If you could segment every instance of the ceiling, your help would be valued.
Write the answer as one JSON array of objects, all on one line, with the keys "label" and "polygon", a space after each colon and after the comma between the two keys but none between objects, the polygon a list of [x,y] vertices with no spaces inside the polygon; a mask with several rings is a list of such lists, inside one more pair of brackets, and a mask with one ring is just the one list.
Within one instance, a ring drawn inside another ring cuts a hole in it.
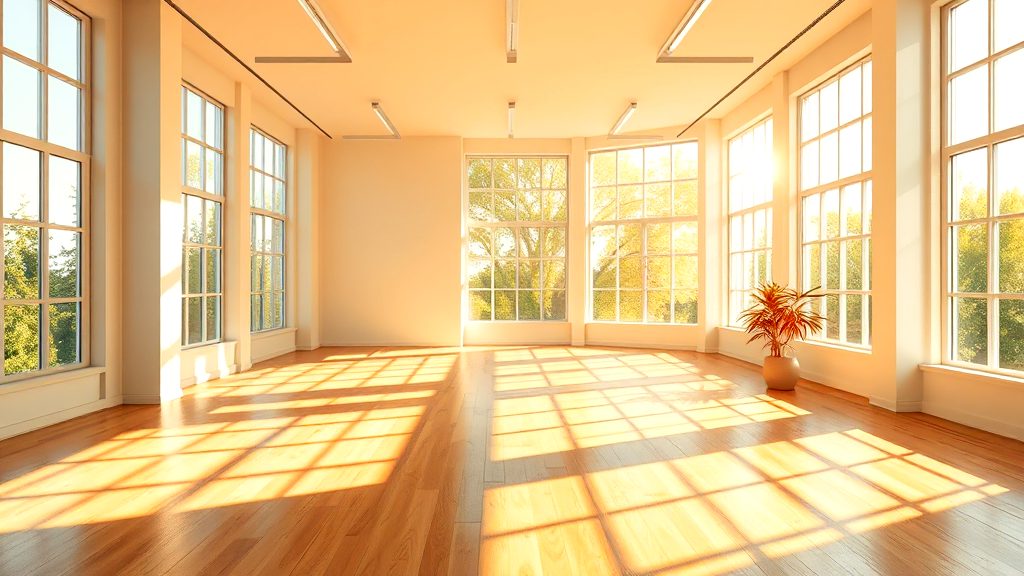
[{"label": "ceiling", "polygon": [[[256,56],[333,56],[331,49],[296,0],[176,0],[178,5],[333,136],[348,134],[381,134],[385,131],[370,109],[370,101],[379,100],[402,135],[456,135],[472,138],[507,136],[507,101],[517,101],[515,135],[521,139],[605,135],[631,99],[639,106],[625,132],[689,123],[832,4],[834,0],[713,0],[673,56],[753,56],[754,64],[655,64],[657,54],[688,8],[692,0],[520,0],[518,63],[508,64],[505,57],[505,0],[318,0],[321,7],[353,57],[352,64],[255,64]],[[735,98],[743,98],[766,84],[774,72],[785,68],[869,9],[868,0],[848,0],[802,40],[749,83]],[[216,66],[231,65],[215,46],[186,23],[185,43]]]}]

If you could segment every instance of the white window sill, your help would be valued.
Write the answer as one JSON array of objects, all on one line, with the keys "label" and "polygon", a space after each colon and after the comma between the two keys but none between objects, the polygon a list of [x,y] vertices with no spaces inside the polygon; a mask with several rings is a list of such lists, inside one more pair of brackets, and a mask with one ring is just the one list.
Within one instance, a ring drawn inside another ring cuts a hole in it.
[{"label": "white window sill", "polygon": [[284,327],[284,328],[255,332],[251,332],[251,340],[261,340],[275,337],[280,335],[297,333],[297,328],[293,327]]},{"label": "white window sill", "polygon": [[829,349],[844,352],[854,353],[868,356],[872,354],[873,352],[871,347],[867,347],[852,345],[846,345],[817,340],[801,340],[794,342],[794,345],[815,347]]},{"label": "white window sill", "polygon": [[928,373],[932,373],[955,377],[968,381],[999,385],[1007,387],[1018,388],[1024,387],[1024,378],[997,373],[978,370],[943,364],[921,364],[919,366],[922,371]]},{"label": "white window sill", "polygon": [[47,386],[67,381],[105,373],[106,367],[85,367],[83,368],[74,369],[32,377],[17,381],[5,384],[0,384],[0,395],[12,393],[35,388]]}]

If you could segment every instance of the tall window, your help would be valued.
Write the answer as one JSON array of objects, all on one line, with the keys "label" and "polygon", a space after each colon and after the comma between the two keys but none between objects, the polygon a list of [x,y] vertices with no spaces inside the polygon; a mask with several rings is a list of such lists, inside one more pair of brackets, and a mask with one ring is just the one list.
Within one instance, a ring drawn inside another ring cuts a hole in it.
[{"label": "tall window", "polygon": [[4,0],[2,40],[2,126],[0,132],[2,162],[3,288],[3,376],[52,371],[83,364],[83,334],[88,333],[84,293],[87,275],[82,256],[87,250],[87,224],[85,218],[90,157],[87,152],[88,132],[84,118],[88,95],[84,48],[88,35],[87,17],[62,3],[33,0]]},{"label": "tall window", "polygon": [[760,122],[729,141],[728,152],[729,179],[728,183],[729,237],[729,325],[738,326],[740,313],[751,304],[750,296],[753,289],[771,279],[772,245],[773,155],[772,144],[773,122],[771,118]]},{"label": "tall window", "polygon": [[1024,4],[1018,0],[970,0],[952,5],[944,10],[944,114],[943,131],[945,250],[945,317],[947,327],[943,360],[993,370],[1024,372],[1024,83],[1024,26]]},{"label": "tall window", "polygon": [[222,233],[223,171],[223,107],[185,85],[182,89],[182,128],[184,228],[182,274],[183,293],[182,308],[182,344],[186,346],[215,342],[221,339],[222,282]]},{"label": "tall window", "polygon": [[819,287],[827,295],[815,304],[826,319],[822,332],[813,338],[845,345],[870,346],[871,292],[870,264],[871,260],[872,136],[871,61],[861,61],[800,98],[800,149],[801,283],[803,290]]},{"label": "tall window", "polygon": [[532,158],[478,157],[467,159],[467,173],[469,238],[468,243],[468,280],[470,320],[494,321],[566,320],[567,161],[564,157]]},{"label": "tall window", "polygon": [[285,324],[285,240],[286,218],[286,147],[282,144],[257,129],[253,128],[250,133],[250,154],[251,258],[251,330],[255,332],[283,328]]},{"label": "tall window", "polygon": [[590,187],[592,319],[596,321],[696,324],[698,318],[698,222],[697,143],[689,142],[591,153],[590,158]]}]

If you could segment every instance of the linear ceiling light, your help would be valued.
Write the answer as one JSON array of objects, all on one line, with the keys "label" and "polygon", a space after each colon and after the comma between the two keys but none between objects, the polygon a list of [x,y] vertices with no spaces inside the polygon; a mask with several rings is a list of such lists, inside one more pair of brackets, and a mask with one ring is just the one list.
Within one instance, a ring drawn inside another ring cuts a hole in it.
[{"label": "linear ceiling light", "polygon": [[378,101],[371,102],[371,109],[388,131],[389,135],[349,135],[343,136],[344,139],[359,140],[378,140],[401,139],[400,134],[394,125],[390,120],[384,111],[381,105]]},{"label": "linear ceiling light", "polygon": [[615,123],[609,133],[607,138],[614,139],[647,140],[661,139],[660,135],[620,135],[621,131],[629,121],[637,109],[638,105],[636,101],[631,101]]},{"label": "linear ceiling light", "polygon": [[508,138],[514,138],[514,125],[516,105],[515,101],[508,101]]},{"label": "linear ceiling light", "polygon": [[506,0],[506,53],[507,63],[517,63],[518,34],[518,0]]},{"label": "linear ceiling light", "polygon": [[668,56],[676,50],[683,39],[687,35],[711,2],[711,0],[695,0],[680,23],[662,49],[661,56]]},{"label": "linear ceiling light", "polygon": [[297,0],[309,17],[328,43],[333,51],[337,53],[344,61],[351,62],[351,57],[321,9],[315,0]]}]

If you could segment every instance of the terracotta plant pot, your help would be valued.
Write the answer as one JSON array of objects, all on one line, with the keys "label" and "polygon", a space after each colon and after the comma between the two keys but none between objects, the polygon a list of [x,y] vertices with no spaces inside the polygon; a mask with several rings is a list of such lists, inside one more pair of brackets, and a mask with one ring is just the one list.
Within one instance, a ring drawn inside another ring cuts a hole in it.
[{"label": "terracotta plant pot", "polygon": [[799,378],[799,363],[795,357],[785,357],[767,356],[764,358],[763,375],[768,388],[778,390],[793,390]]}]

